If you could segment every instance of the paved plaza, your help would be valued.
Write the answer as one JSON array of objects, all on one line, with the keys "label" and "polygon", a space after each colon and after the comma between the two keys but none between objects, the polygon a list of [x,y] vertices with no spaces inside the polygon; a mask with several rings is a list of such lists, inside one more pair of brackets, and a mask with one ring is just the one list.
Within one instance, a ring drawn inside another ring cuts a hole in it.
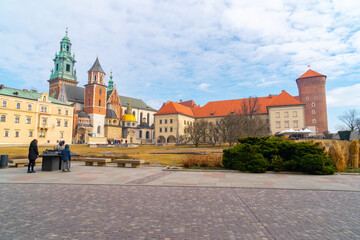
[{"label": "paved plaza", "polygon": [[103,167],[85,166],[81,163],[73,163],[72,172],[68,173],[58,172],[42,172],[38,166],[36,174],[27,174],[24,168],[16,168],[0,169],[0,239],[262,239],[360,239],[360,175],[351,175],[318,176],[297,174],[251,174],[228,171],[202,172],[165,171],[158,167],[142,167],[137,169],[119,168],[112,166]]}]

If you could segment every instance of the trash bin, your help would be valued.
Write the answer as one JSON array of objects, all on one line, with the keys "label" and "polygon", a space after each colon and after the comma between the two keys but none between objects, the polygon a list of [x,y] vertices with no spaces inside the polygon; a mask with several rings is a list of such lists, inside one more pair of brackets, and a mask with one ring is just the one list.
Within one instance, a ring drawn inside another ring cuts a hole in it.
[{"label": "trash bin", "polygon": [[7,168],[8,166],[8,155],[1,155],[0,160],[0,168]]}]

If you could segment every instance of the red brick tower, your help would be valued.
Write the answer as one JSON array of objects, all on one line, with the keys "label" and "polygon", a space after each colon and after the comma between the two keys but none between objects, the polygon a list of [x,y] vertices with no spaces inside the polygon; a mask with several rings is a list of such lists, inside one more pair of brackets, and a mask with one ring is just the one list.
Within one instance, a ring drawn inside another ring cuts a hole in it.
[{"label": "red brick tower", "polygon": [[310,69],[299,77],[296,81],[299,91],[299,97],[301,102],[305,103],[305,122],[306,126],[315,126],[316,128],[317,134],[322,134],[326,131],[328,131],[327,113],[326,96],[325,84],[326,82],[326,76],[314,71]]},{"label": "red brick tower", "polygon": [[98,58],[96,58],[96,61],[88,72],[88,84],[85,85],[84,110],[91,118],[91,123],[93,127],[94,131],[98,137],[104,137],[104,130],[106,111],[106,102],[107,86],[105,86],[105,73],[102,68],[99,62]]}]

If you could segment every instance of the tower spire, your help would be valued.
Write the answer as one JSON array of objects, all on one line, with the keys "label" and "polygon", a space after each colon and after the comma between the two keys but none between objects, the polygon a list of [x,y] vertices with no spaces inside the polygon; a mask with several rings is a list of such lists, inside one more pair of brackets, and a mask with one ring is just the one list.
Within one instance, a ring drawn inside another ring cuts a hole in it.
[{"label": "tower spire", "polygon": [[113,83],[112,76],[113,78],[112,74],[112,70],[111,68],[110,75],[110,79],[108,85],[107,91],[109,91],[113,90],[114,86],[113,88]]}]

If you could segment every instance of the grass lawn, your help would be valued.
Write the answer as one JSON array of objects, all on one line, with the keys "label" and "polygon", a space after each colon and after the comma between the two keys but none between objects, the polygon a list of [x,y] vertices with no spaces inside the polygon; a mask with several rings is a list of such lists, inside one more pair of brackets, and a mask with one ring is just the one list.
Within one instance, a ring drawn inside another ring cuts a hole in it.
[{"label": "grass lawn", "polygon": [[[223,149],[227,147],[227,145],[218,145],[214,147],[208,146],[202,146],[198,148],[195,148],[194,145],[178,146],[170,145],[163,146],[147,145],[142,145],[138,147],[132,148],[89,148],[88,145],[70,145],[70,150],[83,156],[106,156],[118,154],[124,154],[131,158],[134,158],[142,160],[151,164],[157,162],[163,165],[173,165],[175,160],[175,166],[182,166],[182,161],[186,156],[186,154],[175,154],[182,152],[222,152]],[[9,159],[16,158],[27,158],[28,152],[28,146],[18,146],[13,147],[0,147],[0,154],[4,154],[9,155]],[[41,153],[47,149],[52,149],[56,146],[51,146],[39,146],[39,153]],[[151,154],[153,153],[162,153],[160,154]]]}]

